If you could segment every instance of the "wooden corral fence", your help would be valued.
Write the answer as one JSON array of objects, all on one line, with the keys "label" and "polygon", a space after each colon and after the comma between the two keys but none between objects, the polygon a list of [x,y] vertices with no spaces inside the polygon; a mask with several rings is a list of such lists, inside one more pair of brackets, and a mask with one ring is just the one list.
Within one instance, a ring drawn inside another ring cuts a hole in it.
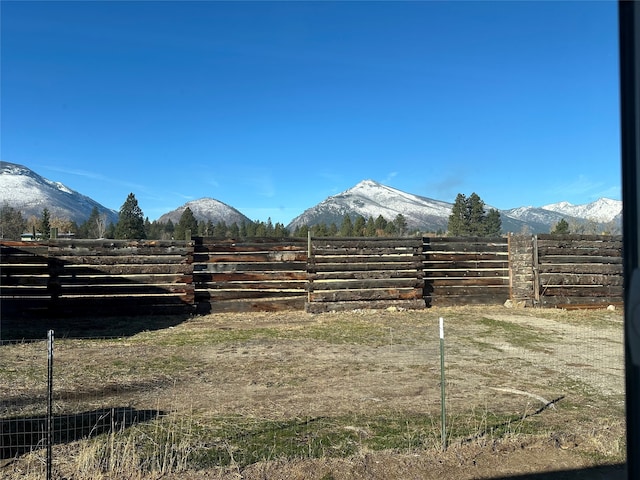
[{"label": "wooden corral fence", "polygon": [[309,312],[396,307],[413,309],[436,305],[503,304],[508,298],[520,305],[571,308],[622,305],[622,238],[616,236],[553,235],[510,235],[504,238],[453,238],[449,237],[262,239],[240,241],[200,238],[189,241],[53,240],[46,242],[1,242],[0,291],[2,315],[21,313],[38,313],[58,315],[88,314],[111,315],[191,313],[196,312],[305,310]]},{"label": "wooden corral fence", "polygon": [[305,308],[309,313],[343,310],[396,307],[412,309],[425,308],[425,303],[423,297],[422,238],[315,238],[309,240],[308,279],[308,301]]},{"label": "wooden corral fence", "polygon": [[94,240],[52,240],[45,243],[21,242],[3,243],[0,293],[3,311],[6,307],[10,312],[33,313],[43,310],[51,314],[86,314],[109,315],[136,314],[171,314],[192,312],[194,308],[194,289],[192,279],[193,257],[193,245],[189,242],[158,241]]},{"label": "wooden corral fence", "polygon": [[48,248],[47,244],[35,244],[31,242],[3,242],[0,246],[0,272],[1,276],[0,291],[1,306],[0,315],[4,316],[17,314],[21,312],[48,312],[51,296],[49,284],[50,280],[50,274]]},{"label": "wooden corral fence", "polygon": [[303,310],[306,298],[307,241],[300,239],[277,240],[273,239],[256,239],[244,241],[226,240],[210,238],[197,238],[195,242],[194,265],[194,280],[197,309],[198,313],[241,311],[274,311],[291,309]]},{"label": "wooden corral fence", "polygon": [[476,237],[424,237],[424,296],[427,306],[447,306],[477,304],[501,304],[510,298],[509,261],[508,239],[503,237],[490,238]]},{"label": "wooden corral fence", "polygon": [[576,308],[599,307],[610,305],[621,305],[623,297],[623,277],[622,240],[621,236],[594,235],[562,235],[542,234],[533,238],[534,263],[533,268],[535,285],[534,302],[546,307]]}]

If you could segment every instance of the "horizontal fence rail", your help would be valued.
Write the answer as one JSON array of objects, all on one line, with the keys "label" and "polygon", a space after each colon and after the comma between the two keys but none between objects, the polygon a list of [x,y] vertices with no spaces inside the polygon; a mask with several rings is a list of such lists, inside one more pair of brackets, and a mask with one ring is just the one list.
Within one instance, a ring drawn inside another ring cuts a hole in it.
[{"label": "horizontal fence rail", "polygon": [[560,307],[565,308],[622,304],[623,289],[622,240],[620,236],[575,235],[549,235],[534,236],[534,242],[537,253],[537,263],[534,267],[538,274],[539,279],[537,283],[539,302],[544,306]]},{"label": "horizontal fence rail", "polygon": [[[184,242],[160,241],[93,240],[53,240],[44,244],[30,245],[26,242],[12,245],[2,245],[2,274],[1,295],[3,306],[13,313],[43,311],[53,314],[97,314],[101,315],[142,314],[172,314],[189,312],[194,309],[193,266],[193,245]],[[32,305],[32,299],[39,301]]]},{"label": "horizontal fence rail", "polygon": [[554,235],[510,235],[496,238],[462,238],[446,237],[255,239],[242,241],[199,237],[189,241],[74,240],[60,239],[43,242],[1,242],[0,294],[2,315],[40,314],[45,315],[121,315],[298,310],[305,310],[311,313],[350,309],[409,308],[477,304],[503,304],[507,299],[519,305],[571,308],[599,307],[622,304],[622,241],[620,236]]},{"label": "horizontal fence rail", "polygon": [[422,238],[340,238],[311,238],[308,265],[308,301],[305,309],[311,313],[344,310],[397,307],[415,309],[425,307],[422,293],[424,284],[422,269]]},{"label": "horizontal fence rail", "polygon": [[510,297],[509,282],[509,262],[508,239],[501,237],[492,238],[472,237],[424,237],[424,252],[425,298],[427,305],[449,306],[471,304],[496,304],[503,303]]},{"label": "horizontal fence rail", "polygon": [[307,240],[287,240],[260,239],[242,242],[209,238],[198,238],[195,243],[194,264],[194,279],[197,308],[198,313],[242,311],[273,311],[293,309],[300,310],[304,309],[305,298],[307,255]]}]

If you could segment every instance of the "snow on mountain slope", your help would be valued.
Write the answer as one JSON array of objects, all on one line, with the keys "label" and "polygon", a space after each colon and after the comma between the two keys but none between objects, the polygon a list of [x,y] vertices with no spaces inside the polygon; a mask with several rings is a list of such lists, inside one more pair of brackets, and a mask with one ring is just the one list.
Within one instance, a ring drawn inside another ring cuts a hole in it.
[{"label": "snow on mountain slope", "polygon": [[170,219],[174,224],[178,223],[184,211],[189,207],[197,221],[211,221],[214,225],[223,221],[228,225],[235,223],[239,225],[244,222],[249,223],[250,219],[236,209],[224,203],[212,198],[202,198],[196,200],[190,201],[174,210],[164,214],[157,220],[160,222],[166,222]]},{"label": "snow on mountain slope", "polygon": [[289,224],[288,228],[292,230],[299,226],[321,223],[340,225],[345,214],[353,217],[360,215],[367,219],[371,217],[376,218],[381,215],[388,221],[392,221],[399,213],[404,216],[409,229],[418,229],[431,228],[435,230],[445,228],[452,208],[452,204],[407,193],[381,184],[372,180],[364,180],[353,187],[339,194],[329,197],[316,206],[306,210]]},{"label": "snow on mountain slope", "polygon": [[588,220],[594,220],[598,222],[608,222],[613,221],[616,217],[622,213],[622,201],[605,198],[601,198],[593,202],[581,205],[574,205],[565,201],[540,207],[546,210],[552,211],[571,216]]},{"label": "snow on mountain slope", "polygon": [[20,210],[25,218],[31,216],[41,217],[44,207],[48,208],[52,216],[71,220],[80,224],[88,219],[95,206],[101,214],[107,214],[107,222],[117,223],[118,213],[101,205],[92,199],[73,190],[60,183],[49,180],[43,177],[24,166],[3,161],[0,164],[0,204],[10,206]]}]

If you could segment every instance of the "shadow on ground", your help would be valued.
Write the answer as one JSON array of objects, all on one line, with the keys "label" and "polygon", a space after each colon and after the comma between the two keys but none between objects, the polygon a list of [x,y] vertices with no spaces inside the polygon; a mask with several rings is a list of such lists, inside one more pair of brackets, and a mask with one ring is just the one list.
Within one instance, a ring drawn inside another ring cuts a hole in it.
[{"label": "shadow on ground", "polygon": [[109,317],[91,316],[49,317],[36,317],[32,316],[22,317],[17,316],[7,317],[3,315],[0,321],[0,344],[5,343],[25,342],[46,339],[48,330],[54,330],[56,338],[102,338],[131,336],[144,331],[160,330],[179,325],[192,316],[186,315],[160,315]]},{"label": "shadow on ground", "polygon": [[[52,419],[52,444],[62,444],[110,432],[122,430],[138,423],[150,421],[165,414],[157,410],[139,410],[128,407],[113,407],[72,414],[55,415]],[[36,449],[45,448],[47,443],[47,416],[39,417],[17,417],[0,419],[0,459],[14,458]]]}]

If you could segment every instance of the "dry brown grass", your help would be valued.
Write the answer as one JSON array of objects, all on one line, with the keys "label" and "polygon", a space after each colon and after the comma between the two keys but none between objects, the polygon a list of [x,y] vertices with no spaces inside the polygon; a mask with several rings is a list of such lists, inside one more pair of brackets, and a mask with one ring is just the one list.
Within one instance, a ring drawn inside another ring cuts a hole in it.
[{"label": "dry brown grass", "polygon": [[[168,413],[162,417],[91,438],[55,445],[55,471],[63,478],[277,478],[406,478],[409,471],[417,478],[442,478],[443,467],[451,473],[445,478],[479,478],[493,472],[527,472],[531,468],[576,467],[624,462],[624,425],[622,315],[617,312],[464,307],[399,312],[375,311],[310,315],[299,312],[212,315],[192,318],[178,324],[111,339],[63,339],[56,341],[55,372],[56,409],[59,414],[125,406],[141,410],[156,409]],[[4,417],[42,414],[47,347],[41,341],[0,347],[0,386],[9,393],[0,403]],[[450,449],[440,453],[438,318],[445,317],[447,405]],[[42,472],[42,450],[20,456],[0,470],[1,478],[37,478]],[[545,409],[541,399],[558,402]]]}]

